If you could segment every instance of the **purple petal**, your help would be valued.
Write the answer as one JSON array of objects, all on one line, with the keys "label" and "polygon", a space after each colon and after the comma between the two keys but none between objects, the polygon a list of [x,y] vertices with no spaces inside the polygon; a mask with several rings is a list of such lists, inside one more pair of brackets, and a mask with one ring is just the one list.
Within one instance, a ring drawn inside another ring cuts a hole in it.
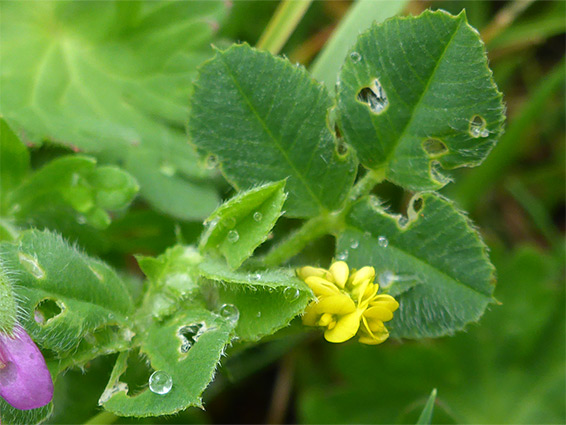
[{"label": "purple petal", "polygon": [[0,333],[0,396],[16,409],[27,410],[44,406],[52,400],[53,394],[53,383],[42,354],[26,332],[21,326],[15,325],[13,336]]}]

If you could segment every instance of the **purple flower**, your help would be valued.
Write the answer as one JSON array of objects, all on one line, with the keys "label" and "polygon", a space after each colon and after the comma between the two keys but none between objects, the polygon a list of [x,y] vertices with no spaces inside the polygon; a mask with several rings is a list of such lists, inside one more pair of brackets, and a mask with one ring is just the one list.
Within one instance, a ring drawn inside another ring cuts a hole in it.
[{"label": "purple flower", "polygon": [[12,336],[0,332],[0,396],[16,409],[25,410],[37,408],[44,406],[52,400],[53,394],[53,383],[42,354],[24,329],[16,324]]}]

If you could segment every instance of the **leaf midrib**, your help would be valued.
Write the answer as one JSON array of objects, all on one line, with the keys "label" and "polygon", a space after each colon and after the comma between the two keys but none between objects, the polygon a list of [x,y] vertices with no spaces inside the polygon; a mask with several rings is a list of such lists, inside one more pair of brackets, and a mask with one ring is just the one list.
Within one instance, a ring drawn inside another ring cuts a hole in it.
[{"label": "leaf midrib", "polygon": [[443,50],[433,69],[419,98],[412,108],[410,117],[405,124],[400,135],[394,143],[392,149],[386,157],[384,161],[385,164],[389,164],[396,152],[398,147],[402,142],[416,115],[415,111],[418,109],[423,99],[428,92],[429,88],[444,57],[460,28],[463,21],[463,18],[458,18],[459,22]]},{"label": "leaf midrib", "polygon": [[266,123],[260,115],[238,82],[228,63],[226,61],[223,55],[219,55],[219,56],[235,86],[250,110],[257,120],[261,125],[265,132],[273,142],[276,147],[282,155],[291,169],[299,180],[300,180],[304,187],[319,207],[322,212],[326,211],[326,209],[307,183],[306,179],[295,166],[281,145],[281,141],[276,138],[272,133]]}]

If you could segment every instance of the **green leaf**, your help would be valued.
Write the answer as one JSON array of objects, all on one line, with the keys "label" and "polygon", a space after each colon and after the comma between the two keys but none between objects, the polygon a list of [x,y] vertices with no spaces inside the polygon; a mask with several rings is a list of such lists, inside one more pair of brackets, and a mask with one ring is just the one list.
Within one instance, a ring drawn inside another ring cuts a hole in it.
[{"label": "green leaf", "polygon": [[126,208],[138,192],[138,184],[133,177],[124,171],[114,166],[105,166],[97,167],[95,158],[77,155],[72,155],[64,157],[57,158],[35,172],[11,194],[10,201],[13,205],[13,213],[21,217],[37,214],[43,209],[66,204],[72,207],[79,214],[78,219],[85,221],[98,228],[107,227],[110,223],[110,217],[105,210],[116,210]]},{"label": "green leaf", "polygon": [[[153,172],[164,162],[173,164],[183,176],[198,178],[203,176],[196,163],[196,155],[187,143],[184,131],[192,80],[197,66],[211,55],[210,41],[225,12],[225,3],[220,1],[193,2],[111,1],[66,2],[46,1],[39,3],[14,2],[2,6],[2,45],[0,82],[3,88],[0,109],[8,121],[25,132],[26,138],[38,143],[45,139],[64,145],[78,148],[116,162],[129,162],[131,155],[141,151],[155,158]],[[168,206],[165,202],[159,202],[160,194],[142,187],[142,194],[163,208]],[[186,208],[199,207],[194,197]]]},{"label": "green leaf", "polygon": [[18,307],[13,288],[14,284],[10,271],[6,269],[0,260],[0,333],[6,334],[7,333],[11,334],[13,330],[13,326],[17,323],[17,319]]},{"label": "green leaf", "polygon": [[313,299],[312,292],[301,280],[297,278],[292,270],[283,268],[277,269],[248,271],[231,269],[223,262],[210,259],[202,262],[199,266],[202,275],[212,281],[209,297],[212,305],[217,306],[228,304],[236,306],[239,312],[239,318],[236,330],[237,336],[244,341],[255,341],[278,330],[287,325],[294,317],[303,312],[309,301]]},{"label": "green leaf", "polygon": [[7,196],[8,192],[19,184],[25,177],[29,170],[29,164],[30,160],[27,148],[13,132],[4,119],[0,118],[0,209],[5,212],[7,205]]},{"label": "green leaf", "polygon": [[389,213],[369,197],[354,205],[348,215],[346,231],[338,238],[337,258],[346,259],[351,267],[358,268],[368,265],[375,267],[378,280],[381,284],[382,290],[415,281],[417,284],[397,297],[400,307],[389,324],[393,336],[407,338],[433,337],[450,334],[462,329],[467,323],[478,320],[492,299],[494,270],[488,258],[486,247],[468,219],[448,200],[432,193],[414,195],[408,210],[408,218]]},{"label": "green leaf", "polygon": [[49,403],[48,405],[38,409],[24,410],[16,409],[0,398],[0,410],[2,422],[3,425],[20,425],[39,424],[45,421],[51,414],[53,410],[53,404]]},{"label": "green leaf", "polygon": [[[188,177],[186,172],[174,161],[162,159],[155,152],[143,151],[131,152],[124,167],[137,178],[142,189],[142,195],[152,202],[153,208],[183,220],[202,220],[208,216],[221,201],[212,184]],[[190,155],[196,155],[192,151]],[[196,157],[194,161],[196,166]]]},{"label": "green leaf", "polygon": [[[173,414],[190,406],[202,407],[201,395],[212,379],[224,348],[230,341],[234,323],[216,314],[201,308],[192,308],[178,313],[165,323],[153,323],[147,331],[142,342],[140,352],[147,356],[154,370],[166,372],[172,379],[172,389],[165,394],[155,393],[148,389],[134,396],[127,396],[127,385],[119,381],[119,377],[126,370],[127,353],[122,354],[118,359],[108,385],[99,402],[105,409],[118,415],[143,417]],[[188,341],[185,333],[194,328],[199,330],[190,335],[192,340]]]},{"label": "green leaf", "polygon": [[313,77],[319,81],[323,82],[330,91],[334,91],[339,71],[351,46],[355,43],[357,36],[375,22],[381,22],[388,18],[401,12],[408,2],[408,0],[402,0],[381,2],[377,8],[374,0],[358,0],[352,4],[346,15],[342,18],[336,29],[312,65],[311,70]]},{"label": "green leaf", "polygon": [[236,189],[246,189],[267,181],[287,180],[286,187],[288,198],[286,205],[287,215],[295,217],[307,217],[338,208],[344,200],[356,174],[356,160],[350,151],[341,154],[327,120],[328,112],[333,103],[326,89],[311,78],[304,68],[294,66],[285,60],[251,48],[247,45],[235,45],[225,51],[220,51],[201,68],[195,87],[189,121],[189,132],[192,141],[202,155],[212,155],[220,164],[221,171]]},{"label": "green leaf", "polygon": [[133,303],[127,288],[111,268],[100,261],[89,257],[70,246],[57,235],[46,231],[29,230],[22,233],[17,245],[6,243],[0,244],[0,259],[5,269],[18,275],[18,283],[14,288],[20,310],[19,319],[34,340],[43,347],[52,349],[61,354],[76,347],[87,335],[103,330],[108,326],[117,326],[126,329],[132,324],[127,320],[133,309]]},{"label": "green leaf", "polygon": [[173,313],[184,303],[186,298],[193,297],[200,293],[197,280],[198,276],[197,264],[201,261],[201,256],[194,247],[178,245],[165,250],[167,251],[156,258],[138,256],[138,264],[148,279],[150,285],[144,296],[142,315],[147,313],[156,318],[160,319]]},{"label": "green leaf", "polygon": [[504,118],[502,95],[498,92],[489,69],[483,44],[476,30],[467,23],[465,12],[454,17],[443,11],[426,11],[418,17],[393,18],[380,25],[375,25],[359,37],[340,73],[338,95],[338,111],[340,127],[347,140],[356,150],[361,163],[370,169],[384,169],[388,180],[411,190],[432,190],[442,188],[449,180],[439,172],[439,168],[449,169],[479,165],[490,151],[501,134]]},{"label": "green leaf", "polygon": [[218,250],[226,259],[229,265],[236,270],[246,259],[250,257],[255,249],[267,239],[269,233],[281,214],[281,210],[286,198],[284,190],[285,181],[270,183],[240,193],[219,207],[207,220],[208,225],[201,239],[200,248],[202,252]]},{"label": "green leaf", "polygon": [[420,416],[417,422],[417,425],[429,425],[432,423],[432,419],[433,411],[437,393],[437,389],[433,389]]}]

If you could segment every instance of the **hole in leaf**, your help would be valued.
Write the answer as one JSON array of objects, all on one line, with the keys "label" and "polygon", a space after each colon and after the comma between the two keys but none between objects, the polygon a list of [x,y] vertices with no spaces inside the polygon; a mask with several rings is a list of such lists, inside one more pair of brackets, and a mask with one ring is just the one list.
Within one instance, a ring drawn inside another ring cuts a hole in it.
[{"label": "hole in leaf", "polygon": [[34,319],[38,324],[43,325],[47,323],[50,320],[61,314],[64,308],[65,308],[64,304],[58,302],[49,298],[47,298],[40,301],[36,306],[34,310]]},{"label": "hole in leaf", "polygon": [[424,203],[423,199],[419,197],[420,198],[414,198],[412,202],[412,209],[416,212],[420,212],[422,209],[424,205]]},{"label": "hole in leaf", "polygon": [[441,140],[434,138],[430,138],[422,141],[422,146],[428,156],[433,157],[437,157],[442,155],[448,152],[448,148]]},{"label": "hole in leaf", "polygon": [[213,154],[211,154],[206,158],[205,165],[206,168],[211,170],[216,168],[217,167],[219,162],[217,156]]},{"label": "hole in leaf", "polygon": [[343,156],[347,154],[348,152],[349,147],[348,146],[343,140],[339,139],[336,146],[336,151],[338,155]]},{"label": "hole in leaf", "polygon": [[487,137],[489,135],[489,131],[486,128],[486,122],[484,118],[476,114],[470,121],[469,132],[470,135],[475,138],[483,137]]},{"label": "hole in leaf", "polygon": [[365,104],[370,108],[373,113],[378,114],[382,112],[386,109],[388,105],[388,101],[387,97],[383,88],[377,79],[375,79],[371,86],[362,88],[357,95],[357,100]]},{"label": "hole in leaf", "polygon": [[187,325],[180,328],[177,332],[177,334],[181,342],[179,349],[180,353],[187,353],[193,344],[196,343],[205,328],[205,323],[197,323],[195,324]]},{"label": "hole in leaf", "polygon": [[139,349],[135,350],[132,350],[128,356],[126,371],[121,375],[120,380],[121,382],[126,384],[128,388],[127,395],[130,396],[135,396],[146,390],[148,387],[149,378],[154,371],[151,367],[148,360],[140,354]]}]

